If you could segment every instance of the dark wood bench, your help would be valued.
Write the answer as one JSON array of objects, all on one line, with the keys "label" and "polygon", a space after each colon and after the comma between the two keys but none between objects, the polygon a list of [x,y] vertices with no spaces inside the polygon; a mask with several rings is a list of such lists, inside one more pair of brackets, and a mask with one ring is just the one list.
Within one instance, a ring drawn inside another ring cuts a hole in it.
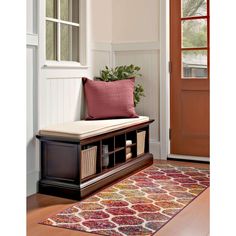
[{"label": "dark wood bench", "polygon": [[[153,163],[153,156],[149,151],[149,125],[155,120],[147,120],[139,124],[129,125],[124,128],[118,128],[114,131],[104,133],[81,139],[73,137],[63,137],[63,135],[50,135],[40,132],[36,137],[40,140],[41,172],[41,177],[39,183],[39,192],[45,194],[54,195],[66,198],[76,199],[79,200],[89,195],[99,189],[129,174]],[[81,152],[92,146],[96,146],[96,166],[95,173],[84,178],[81,177],[81,168],[83,168],[81,160]],[[138,155],[137,150],[137,132],[145,131],[144,153]],[[105,169],[103,166],[102,159],[102,145],[108,145],[109,149],[109,164]],[[126,160],[126,140],[132,140],[132,144],[128,145],[132,152],[132,158]]]}]

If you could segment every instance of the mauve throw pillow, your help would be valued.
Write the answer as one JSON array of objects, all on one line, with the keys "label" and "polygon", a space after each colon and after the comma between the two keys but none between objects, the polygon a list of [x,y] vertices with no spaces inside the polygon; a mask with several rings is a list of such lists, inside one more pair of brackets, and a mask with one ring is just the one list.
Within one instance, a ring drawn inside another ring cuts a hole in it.
[{"label": "mauve throw pillow", "polygon": [[120,118],[135,118],[139,116],[135,113],[134,105],[134,100],[133,96],[135,79],[133,78],[129,79],[110,82],[96,81],[90,80],[86,78],[83,78],[83,83],[87,106],[87,119],[97,119]]}]

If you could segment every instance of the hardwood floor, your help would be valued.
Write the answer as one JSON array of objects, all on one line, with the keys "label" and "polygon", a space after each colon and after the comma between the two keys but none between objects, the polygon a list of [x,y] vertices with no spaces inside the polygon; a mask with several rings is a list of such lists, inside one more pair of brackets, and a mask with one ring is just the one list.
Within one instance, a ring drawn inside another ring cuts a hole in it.
[{"label": "hardwood floor", "polygon": [[[30,236],[78,236],[98,236],[93,234],[70,230],[47,226],[38,224],[38,222],[46,218],[50,215],[67,208],[75,203],[76,201],[40,194],[36,194],[27,198],[27,235]],[[155,234],[155,236],[209,236],[209,197],[210,193],[209,188],[198,197],[185,208],[175,217]],[[173,163],[177,165],[185,166],[202,167],[206,167],[210,165],[202,163],[197,163],[174,161],[157,161],[164,163]]]}]

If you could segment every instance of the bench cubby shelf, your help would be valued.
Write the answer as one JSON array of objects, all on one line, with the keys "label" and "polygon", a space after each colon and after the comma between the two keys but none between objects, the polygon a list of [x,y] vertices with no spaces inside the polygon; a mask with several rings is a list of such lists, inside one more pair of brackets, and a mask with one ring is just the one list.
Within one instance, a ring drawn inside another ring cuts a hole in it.
[{"label": "bench cubby shelf", "polygon": [[[153,163],[153,156],[149,151],[149,125],[155,120],[149,120],[147,122],[100,135],[81,140],[75,140],[67,138],[52,137],[39,135],[36,136],[40,140],[41,162],[41,177],[39,183],[39,192],[41,193],[59,196],[79,200],[89,195],[99,189],[115,181],[116,181],[133,172],[141,169]],[[81,151],[87,149],[92,146],[97,146],[96,165],[96,173],[81,179]],[[144,153],[141,155],[137,155],[137,132],[141,131],[146,131]],[[108,145],[109,157],[109,165],[105,168],[103,165],[103,158],[102,145]],[[131,147],[132,157],[126,161],[126,148]],[[126,140],[132,140],[132,144],[126,146]]]}]

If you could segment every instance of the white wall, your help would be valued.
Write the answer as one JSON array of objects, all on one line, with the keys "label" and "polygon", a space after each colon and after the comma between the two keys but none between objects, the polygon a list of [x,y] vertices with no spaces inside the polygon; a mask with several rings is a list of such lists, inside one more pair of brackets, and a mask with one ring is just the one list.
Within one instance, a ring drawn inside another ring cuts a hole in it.
[{"label": "white wall", "polygon": [[92,71],[94,76],[98,76],[101,69],[106,65],[113,66],[112,59],[113,61],[111,48],[112,44],[112,30],[113,26],[112,22],[113,10],[113,0],[91,0],[91,23],[92,21],[91,27],[91,31],[92,61]]},{"label": "white wall", "polygon": [[111,43],[144,42],[159,42],[159,20],[160,16],[159,11],[160,0],[91,0],[91,7],[92,35],[92,41],[98,43]]},{"label": "white wall", "polygon": [[124,42],[154,42],[159,41],[159,0],[112,0],[112,20],[113,24],[112,29],[113,29],[112,33],[113,43]]},{"label": "white wall", "polygon": [[91,26],[92,28],[91,37],[94,42],[107,42],[111,43],[112,41],[112,0],[91,0]]},{"label": "white wall", "polygon": [[27,20],[26,24],[27,33],[33,34],[37,34],[37,0],[27,0]]}]

